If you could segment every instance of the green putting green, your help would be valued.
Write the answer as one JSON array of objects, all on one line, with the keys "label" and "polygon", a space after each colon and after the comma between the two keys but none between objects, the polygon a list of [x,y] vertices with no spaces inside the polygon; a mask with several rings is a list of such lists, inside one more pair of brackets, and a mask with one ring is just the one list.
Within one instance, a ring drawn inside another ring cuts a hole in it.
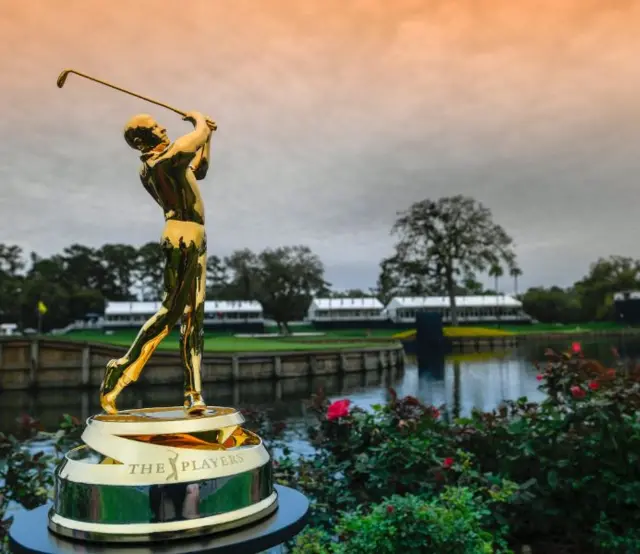
[{"label": "green putting green", "polygon": [[[205,351],[210,352],[255,352],[300,351],[371,348],[380,345],[380,341],[386,339],[395,341],[401,339],[393,337],[401,331],[397,329],[357,329],[331,330],[320,332],[310,327],[292,327],[292,333],[319,333],[314,335],[275,336],[276,328],[266,330],[267,334],[261,337],[235,337],[231,332],[219,333],[205,332]],[[488,329],[497,329],[518,335],[573,334],[622,330],[628,328],[613,322],[565,325],[543,324],[520,325],[496,324],[482,325]],[[123,346],[129,346],[138,332],[134,330],[123,330],[108,334],[98,330],[72,332],[59,338],[68,340],[98,342]],[[179,346],[179,335],[177,331],[168,336],[159,346],[159,350],[176,350]]]},{"label": "green putting green", "polygon": [[[499,325],[500,329],[523,335],[530,334],[550,334],[563,333],[568,334],[577,333],[613,331],[627,329],[630,327],[613,322],[595,322],[593,323],[569,324],[559,324],[539,323],[528,325],[508,325],[510,324]],[[497,324],[483,326],[497,328]]]},{"label": "green putting green", "polygon": [[[331,350],[340,349],[355,349],[370,348],[380,344],[379,342],[368,341],[364,338],[360,341],[349,340],[342,342],[335,337],[303,337],[237,337],[226,335],[205,334],[205,342],[204,347],[206,352],[262,352],[285,351]],[[136,335],[136,331],[119,331],[112,334],[106,334],[100,331],[77,331],[61,337],[66,340],[96,342],[124,346],[130,345]],[[179,333],[172,333],[159,345],[159,350],[176,350],[179,346]]]}]

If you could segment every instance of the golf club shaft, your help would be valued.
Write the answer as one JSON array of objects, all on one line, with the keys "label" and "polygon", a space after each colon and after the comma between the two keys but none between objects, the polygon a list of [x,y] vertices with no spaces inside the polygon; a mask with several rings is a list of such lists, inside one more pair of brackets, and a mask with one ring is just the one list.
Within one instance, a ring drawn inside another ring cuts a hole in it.
[{"label": "golf club shaft", "polygon": [[[58,85],[61,89],[66,80],[67,75],[71,73],[119,91],[167,109],[183,117],[187,114],[186,113],[171,106],[133,92],[96,78],[72,69],[69,69],[62,72],[58,79]],[[214,128],[215,124],[209,124],[210,127]]]}]

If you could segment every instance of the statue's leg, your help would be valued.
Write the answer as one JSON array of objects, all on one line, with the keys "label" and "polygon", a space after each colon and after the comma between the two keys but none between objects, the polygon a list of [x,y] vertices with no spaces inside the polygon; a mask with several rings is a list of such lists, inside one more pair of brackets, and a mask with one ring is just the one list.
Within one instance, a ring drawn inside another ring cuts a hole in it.
[{"label": "statue's leg", "polygon": [[115,402],[118,396],[125,387],[138,379],[145,365],[159,344],[171,331],[179,319],[186,305],[190,289],[197,267],[197,249],[195,244],[174,246],[168,241],[164,241],[162,246],[165,257],[164,288],[165,290],[161,308],[144,324],[129,350],[124,357],[109,361],[101,389],[100,397],[102,408],[108,413],[117,413]]},{"label": "statue's leg", "polygon": [[204,327],[206,287],[206,253],[200,254],[197,261],[197,268],[195,278],[191,284],[190,292],[183,316],[181,328],[180,348],[182,361],[184,369],[184,408],[191,414],[200,413],[206,409],[206,404],[202,398],[201,366],[204,340]]}]

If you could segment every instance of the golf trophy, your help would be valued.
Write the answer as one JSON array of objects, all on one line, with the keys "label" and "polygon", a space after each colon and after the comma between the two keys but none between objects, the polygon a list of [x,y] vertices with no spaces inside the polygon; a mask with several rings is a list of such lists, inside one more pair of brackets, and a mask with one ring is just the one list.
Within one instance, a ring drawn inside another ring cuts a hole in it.
[{"label": "golf trophy", "polygon": [[[83,445],[69,451],[56,471],[54,498],[47,526],[55,535],[92,542],[131,543],[175,539],[215,533],[257,522],[277,510],[279,496],[272,479],[272,461],[260,437],[242,427],[245,418],[235,408],[208,406],[202,398],[201,370],[206,279],[206,243],[204,205],[197,182],[206,176],[209,164],[210,142],[217,125],[199,112],[183,112],[79,72],[65,69],[56,82],[61,89],[71,73],[172,110],[192,124],[194,129],[171,143],[164,128],[147,114],[133,116],[123,129],[126,143],[141,154],[140,178],[145,189],[162,209],[166,220],[160,246],[164,255],[164,296],[159,310],[144,324],[124,357],[108,362],[100,390],[100,402],[104,412],[89,418],[82,437]],[[184,406],[118,410],[115,404],[124,387],[137,380],[157,346],[180,322],[180,350],[184,376]]]}]

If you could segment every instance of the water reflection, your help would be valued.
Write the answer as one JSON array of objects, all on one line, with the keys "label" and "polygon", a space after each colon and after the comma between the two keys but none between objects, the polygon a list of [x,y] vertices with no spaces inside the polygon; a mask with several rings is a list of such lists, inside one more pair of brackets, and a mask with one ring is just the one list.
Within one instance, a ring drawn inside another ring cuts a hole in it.
[{"label": "water reflection", "polygon": [[[300,428],[308,422],[307,400],[322,387],[331,399],[349,397],[354,404],[365,408],[377,403],[384,403],[389,397],[388,387],[393,387],[400,396],[412,395],[437,406],[446,404],[454,414],[468,415],[472,408],[492,410],[504,399],[515,399],[525,395],[536,402],[544,398],[538,387],[533,361],[543,359],[543,353],[548,344],[528,344],[517,350],[501,352],[457,354],[446,358],[439,356],[417,360],[408,360],[404,370],[387,370],[353,374],[265,381],[208,384],[205,388],[206,397],[217,404],[242,408],[269,409],[274,418],[286,422],[291,429]],[[51,389],[34,392],[0,392],[0,432],[7,432],[13,429],[16,417],[22,413],[28,413],[38,418],[47,429],[55,429],[63,412],[84,419],[100,411],[97,391],[58,390]],[[180,405],[182,392],[176,387],[153,387],[127,390],[123,393],[121,407],[126,408],[158,405]],[[620,341],[600,341],[583,344],[586,356],[596,358],[607,364],[614,362],[610,349],[614,346],[625,356],[636,357],[640,351],[640,342],[624,339]],[[551,346],[557,349],[566,349],[571,344],[569,340]]]},{"label": "water reflection", "polygon": [[[500,353],[482,354],[467,354],[426,361],[422,359],[406,366],[403,377],[393,386],[400,396],[412,395],[427,403],[439,406],[446,404],[454,415],[468,415],[472,409],[489,410],[494,408],[504,399],[515,399],[525,395],[535,401],[543,400],[544,395],[538,389],[539,384],[536,379],[537,369],[517,351]],[[356,405],[363,407],[385,402],[389,396],[388,391],[380,389],[353,391],[349,396]]]},{"label": "water reflection", "polygon": [[[284,379],[276,381],[265,380],[250,382],[222,383],[210,383],[203,388],[207,398],[217,405],[266,410],[276,419],[294,424],[303,424],[306,419],[308,399],[322,388],[328,396],[348,396],[362,391],[375,390],[386,390],[402,382],[404,372],[398,368],[379,371],[307,378]],[[38,419],[46,430],[56,430],[62,414],[66,413],[83,420],[101,411],[97,390],[48,389],[35,391],[5,391],[0,394],[0,432],[11,432],[15,427],[15,419],[21,414],[26,413]],[[134,386],[123,391],[119,405],[123,409],[149,406],[182,405],[182,394],[180,388],[158,386],[143,388]]]}]

